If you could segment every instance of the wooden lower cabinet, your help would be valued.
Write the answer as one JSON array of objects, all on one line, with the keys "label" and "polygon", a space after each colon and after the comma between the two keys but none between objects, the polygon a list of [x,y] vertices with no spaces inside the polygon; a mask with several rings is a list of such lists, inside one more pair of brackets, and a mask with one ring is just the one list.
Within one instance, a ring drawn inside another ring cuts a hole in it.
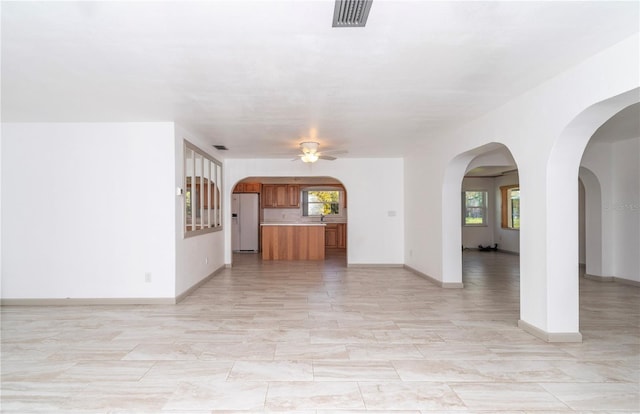
[{"label": "wooden lower cabinet", "polygon": [[347,234],[346,227],[346,223],[339,223],[337,229],[337,247],[342,249],[346,249],[346,238]]},{"label": "wooden lower cabinet", "polygon": [[330,248],[339,248],[343,249],[346,248],[346,223],[328,223],[325,228],[325,247]]},{"label": "wooden lower cabinet", "polygon": [[262,260],[324,260],[325,256],[325,230],[324,226],[286,225],[262,225]]}]

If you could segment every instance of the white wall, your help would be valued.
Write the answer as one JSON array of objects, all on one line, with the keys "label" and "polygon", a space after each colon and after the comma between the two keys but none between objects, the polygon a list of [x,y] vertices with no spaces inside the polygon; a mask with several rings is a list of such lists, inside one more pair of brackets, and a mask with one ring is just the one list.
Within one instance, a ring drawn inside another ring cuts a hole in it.
[{"label": "white wall", "polygon": [[[176,260],[175,279],[175,288],[176,296],[179,296],[204,279],[219,269],[224,266],[224,232],[220,231],[189,237],[184,237],[184,196],[176,196],[176,188],[184,188],[184,139],[193,144],[219,161],[223,162],[223,159],[219,153],[211,148],[211,144],[208,143],[197,134],[191,132],[180,126],[175,127],[175,177],[172,177],[175,212],[175,256]],[[221,191],[224,196],[223,215],[227,214],[230,210],[228,207],[231,194],[227,194],[224,178],[226,171],[223,165],[223,185]],[[222,225],[231,228],[226,222]]]},{"label": "white wall", "polygon": [[[405,212],[407,225],[405,229],[405,260],[408,265],[446,283],[461,282],[461,257],[458,239],[448,236],[457,230],[459,219],[448,217],[443,211],[459,211],[459,190],[463,170],[449,178],[448,173],[461,156],[491,143],[502,143],[510,150],[518,167],[521,192],[520,270],[521,282],[521,321],[541,331],[578,339],[578,324],[578,263],[577,182],[580,157],[586,143],[597,127],[614,111],[636,98],[631,91],[638,87],[638,39],[636,35],[600,53],[478,119],[434,136],[423,135],[405,162]],[[618,99],[587,112],[593,105],[618,95]],[[572,157],[563,158],[565,147],[573,151]],[[574,121],[582,112],[587,114],[579,120],[586,122],[578,125]]]},{"label": "white wall", "polygon": [[613,273],[616,277],[640,282],[640,150],[640,138],[619,141],[613,144],[612,159],[612,191],[613,197],[609,205],[613,213],[613,251],[614,255],[613,259],[614,267]]},{"label": "white wall", "polygon": [[[2,298],[174,298],[175,246],[174,228],[175,216],[173,177],[175,167],[174,132],[173,123],[53,123],[4,124],[3,128],[2,169]],[[151,273],[151,283],[145,283],[145,273]]]},{"label": "white wall", "polygon": [[[277,159],[226,159],[225,164],[225,211],[229,212],[230,194],[235,183],[246,177],[303,177],[322,176],[335,178],[344,184],[348,196],[349,222],[347,229],[347,260],[349,265],[368,264],[388,264],[403,265],[404,239],[403,159],[351,159],[341,158],[334,161],[319,161],[313,164],[294,163],[289,160]],[[231,263],[230,214],[225,213],[225,263]]]},{"label": "white wall", "polygon": [[[602,141],[590,142],[585,151],[582,161],[582,166],[592,172],[600,186],[601,198],[591,198],[589,193],[590,187],[586,188],[586,213],[588,218],[591,210],[600,214],[601,224],[600,232],[591,232],[596,235],[590,238],[589,223],[587,221],[586,254],[587,273],[599,276],[614,277],[636,281],[640,281],[640,199],[640,138],[618,141]],[[593,249],[600,250],[602,266],[591,266],[595,254]],[[599,200],[602,205],[595,205]]]}]

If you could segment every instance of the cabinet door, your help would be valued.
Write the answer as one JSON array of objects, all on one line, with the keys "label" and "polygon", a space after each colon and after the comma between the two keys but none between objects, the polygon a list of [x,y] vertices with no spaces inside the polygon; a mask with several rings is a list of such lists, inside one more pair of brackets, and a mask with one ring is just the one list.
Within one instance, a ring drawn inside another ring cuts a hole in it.
[{"label": "cabinet door", "polygon": [[287,186],[285,185],[276,185],[275,188],[275,204],[276,206],[281,208],[285,208],[289,206],[288,202],[287,191]]},{"label": "cabinet door", "polygon": [[233,191],[233,193],[242,193],[244,192],[245,184],[243,183],[238,183],[235,187]]},{"label": "cabinet door", "polygon": [[300,192],[299,187],[298,185],[287,185],[287,201],[288,207],[295,208],[299,207]]},{"label": "cabinet door", "polygon": [[337,228],[337,226],[333,225],[327,225],[325,228],[325,247],[331,248],[335,248],[338,247]]},{"label": "cabinet door", "polygon": [[244,183],[244,192],[249,193],[260,193],[260,183]]},{"label": "cabinet door", "polygon": [[262,185],[262,191],[261,195],[262,199],[262,208],[273,208],[277,207],[276,200],[276,185]]},{"label": "cabinet door", "polygon": [[344,223],[339,223],[337,227],[337,247],[340,248],[346,248],[346,224]]}]

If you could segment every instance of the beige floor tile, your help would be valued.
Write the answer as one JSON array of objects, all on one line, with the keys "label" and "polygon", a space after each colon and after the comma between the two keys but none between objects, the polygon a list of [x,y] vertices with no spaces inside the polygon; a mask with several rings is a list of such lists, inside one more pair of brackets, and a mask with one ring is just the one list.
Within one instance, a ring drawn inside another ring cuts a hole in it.
[{"label": "beige floor tile", "polygon": [[518,256],[465,251],[463,255],[464,289],[443,289],[402,268],[346,268],[344,254],[321,262],[262,262],[257,255],[235,255],[233,268],[222,271],[177,305],[28,307],[2,306],[0,331],[0,402],[4,413],[137,413],[286,412],[302,414],[431,412],[552,413],[576,411],[584,414],[634,412],[640,381],[640,289],[615,283],[600,283],[580,278],[580,324],[584,343],[548,344],[517,328],[519,309]]},{"label": "beige floor tile", "polygon": [[475,382],[491,380],[488,377],[482,374],[467,361],[442,361],[420,360],[407,360],[403,361],[394,361],[393,365],[403,381],[407,381],[458,382],[466,381]]},{"label": "beige floor tile", "polygon": [[181,383],[162,408],[164,410],[181,410],[185,411],[194,410],[263,410],[268,384],[263,382],[242,382],[206,383]]},{"label": "beige floor tile", "polygon": [[152,367],[156,361],[82,361],[58,375],[57,379],[67,381],[114,382],[119,381],[123,383],[139,381]]},{"label": "beige floor tile", "polygon": [[152,382],[169,383],[176,386],[181,382],[226,382],[234,362],[232,361],[221,361],[199,360],[197,361],[157,361],[146,373],[140,380],[142,382]]},{"label": "beige floor tile", "polygon": [[376,342],[372,344],[351,345],[347,345],[347,349],[351,360],[399,360],[406,359],[413,360],[422,358],[422,354],[418,350],[417,345],[407,344],[380,344]]},{"label": "beige floor tile", "polygon": [[292,343],[279,343],[277,346],[274,359],[279,360],[348,360],[349,356],[345,344],[303,344],[294,342]]},{"label": "beige floor tile", "polygon": [[532,383],[521,384],[507,383],[499,383],[472,384],[450,384],[453,390],[471,410],[534,410],[565,411],[570,408],[553,395],[538,384]]},{"label": "beige floor tile", "polygon": [[240,381],[248,382],[253,381],[313,381],[313,370],[311,362],[295,361],[236,361],[229,375],[227,380],[231,382]]},{"label": "beige floor tile", "polygon": [[270,384],[265,406],[269,410],[273,411],[307,409],[365,409],[365,407],[357,382],[275,382]]},{"label": "beige floor tile", "polygon": [[634,412],[640,412],[640,389],[637,384],[627,383],[550,383],[542,385],[546,390],[575,410],[628,410]]},{"label": "beige floor tile", "polygon": [[368,381],[401,380],[397,372],[393,365],[389,362],[385,361],[317,361],[313,363],[314,381]]},{"label": "beige floor tile", "polygon": [[368,410],[431,410],[436,411],[465,410],[465,405],[447,384],[432,382],[393,382],[373,383],[363,382],[359,383],[364,401]]},{"label": "beige floor tile", "polygon": [[196,360],[201,352],[189,344],[177,344],[142,344],[133,349],[133,350],[123,357],[123,360],[152,360],[156,361],[161,360]]},{"label": "beige floor tile", "polygon": [[159,412],[162,408],[175,388],[174,384],[112,381],[106,382],[89,382],[81,392],[70,395],[63,405],[60,412],[71,410],[94,410],[100,412],[108,412],[114,410],[146,410]]}]

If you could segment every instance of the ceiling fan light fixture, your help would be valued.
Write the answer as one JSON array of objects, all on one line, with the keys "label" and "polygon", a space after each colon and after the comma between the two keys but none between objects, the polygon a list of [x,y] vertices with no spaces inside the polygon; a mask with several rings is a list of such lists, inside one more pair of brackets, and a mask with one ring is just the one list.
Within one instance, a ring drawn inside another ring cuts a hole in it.
[{"label": "ceiling fan light fixture", "polygon": [[302,157],[301,155],[301,160],[306,163],[312,163],[316,162],[319,158],[317,154],[314,152],[306,152]]}]

